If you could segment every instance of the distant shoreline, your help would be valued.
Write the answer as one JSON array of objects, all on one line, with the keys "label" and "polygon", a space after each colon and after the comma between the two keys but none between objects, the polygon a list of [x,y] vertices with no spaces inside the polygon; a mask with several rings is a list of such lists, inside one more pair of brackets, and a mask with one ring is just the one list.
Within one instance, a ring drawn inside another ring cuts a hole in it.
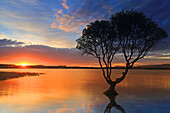
[{"label": "distant shoreline", "polygon": [[[52,66],[36,65],[29,65],[24,67],[20,65],[8,64],[0,64],[0,69],[102,69],[99,67],[87,67],[71,66]],[[163,64],[161,65],[152,65],[136,66],[131,69],[139,69],[154,70],[170,70],[170,64]],[[117,67],[112,67],[112,69],[125,69],[125,67],[121,66],[115,66]]]},{"label": "distant shoreline", "polygon": [[[0,67],[0,69],[102,69],[99,67]],[[151,70],[170,70],[170,68],[141,68],[135,67],[130,70],[136,69]],[[123,67],[114,67],[111,69],[126,69]]]}]

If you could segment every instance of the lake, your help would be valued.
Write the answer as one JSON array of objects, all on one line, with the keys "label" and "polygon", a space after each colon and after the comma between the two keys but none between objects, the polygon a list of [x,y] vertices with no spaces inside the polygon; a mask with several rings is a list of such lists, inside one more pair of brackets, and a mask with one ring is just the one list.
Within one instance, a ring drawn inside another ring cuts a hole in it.
[{"label": "lake", "polygon": [[[97,69],[0,69],[0,71],[17,72],[27,72],[46,73],[39,76],[28,76],[0,81],[0,113],[100,113],[109,112],[107,106],[111,105],[109,98],[102,93],[107,90],[108,86],[103,78],[101,70]],[[122,83],[118,84],[116,88],[119,95],[115,99],[116,103],[127,113],[170,113],[170,70],[139,70],[130,70],[126,78]],[[112,113],[121,113],[121,110],[113,105],[111,109],[110,107]],[[118,76],[124,70],[118,69],[117,70],[113,70],[115,75]]]}]

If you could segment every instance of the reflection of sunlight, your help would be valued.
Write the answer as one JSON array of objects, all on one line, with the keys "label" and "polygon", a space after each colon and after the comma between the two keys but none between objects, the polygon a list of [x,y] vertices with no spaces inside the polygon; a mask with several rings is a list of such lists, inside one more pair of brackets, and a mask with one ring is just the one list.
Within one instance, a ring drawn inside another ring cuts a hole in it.
[{"label": "reflection of sunlight", "polygon": [[[80,110],[88,112],[90,112],[92,107],[93,106],[99,103],[103,103],[103,99],[102,101],[96,103],[90,104],[88,103],[93,103],[90,101],[98,101],[97,97],[92,99],[93,95],[86,93],[89,89],[84,88],[88,82],[89,77],[88,78],[86,73],[89,71],[83,70],[84,73],[80,75],[79,71],[73,70],[58,70],[60,69],[55,70],[43,69],[35,69],[37,70],[31,69],[18,70],[14,69],[17,71],[29,71],[47,73],[41,76],[31,77],[16,78],[18,79],[9,80],[4,83],[3,84],[5,89],[7,84],[9,87],[6,92],[8,94],[4,95],[3,94],[3,99],[0,100],[0,105],[6,103],[8,103],[14,111],[13,113],[26,111],[30,108],[36,108],[31,110],[35,111],[34,110],[36,109],[40,109],[40,107],[45,106],[50,106],[54,109],[50,109],[49,112],[54,113],[66,112],[73,113]],[[94,82],[97,83],[101,83],[101,81],[99,81],[104,79],[99,79],[101,80]],[[19,108],[23,108],[21,109],[16,110],[16,104]],[[89,76],[93,76],[94,76],[92,72]],[[60,106],[59,108],[56,108],[55,105]],[[11,82],[15,82],[17,84],[15,84]],[[95,86],[94,89],[96,89]],[[99,89],[101,89],[100,86]],[[93,86],[92,89],[93,91]],[[73,108],[75,109],[70,109]]]}]

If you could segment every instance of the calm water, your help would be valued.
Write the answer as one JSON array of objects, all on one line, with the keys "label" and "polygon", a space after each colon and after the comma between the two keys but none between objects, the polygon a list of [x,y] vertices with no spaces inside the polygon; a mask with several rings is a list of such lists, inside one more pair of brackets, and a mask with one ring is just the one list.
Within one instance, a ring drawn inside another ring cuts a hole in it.
[{"label": "calm water", "polygon": [[[0,69],[0,71],[31,72],[47,73],[39,76],[33,76],[17,78],[12,79],[8,80],[0,81],[0,113],[103,113],[106,107],[110,102],[109,100],[103,93],[108,87],[102,76],[101,70],[97,70],[63,69],[9,69]],[[125,80],[121,83],[117,85],[117,91],[119,94],[116,98],[116,102],[128,113],[170,113],[170,70],[130,70]],[[118,108],[112,107],[111,111],[115,113],[122,113]],[[124,70],[115,70],[115,75],[120,75],[118,74]]]}]

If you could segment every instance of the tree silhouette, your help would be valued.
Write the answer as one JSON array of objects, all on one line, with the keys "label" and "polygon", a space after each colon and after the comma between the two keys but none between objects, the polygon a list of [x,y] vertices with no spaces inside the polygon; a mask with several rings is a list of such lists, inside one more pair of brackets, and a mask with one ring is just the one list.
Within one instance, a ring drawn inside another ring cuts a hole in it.
[{"label": "tree silhouette", "polygon": [[[108,21],[103,21],[105,20],[100,21],[96,20],[98,21],[92,22],[89,26],[88,24],[86,29],[85,27],[82,33],[82,35],[79,39],[75,40],[77,41],[77,45],[76,48],[77,48],[84,54],[92,55],[94,57],[98,59],[100,66],[103,72],[103,75],[108,84],[111,84],[112,82],[111,78],[112,66],[112,61],[115,54],[119,49],[119,41],[117,37],[116,39],[116,33],[113,29],[110,22]],[[103,68],[106,67],[106,70]],[[104,65],[106,66],[103,66]]]},{"label": "tree silhouette", "polygon": [[[77,38],[77,48],[84,54],[92,55],[93,56],[99,59],[99,63],[103,72],[103,75],[105,79],[110,86],[110,87],[105,93],[106,95],[111,93],[118,94],[115,90],[115,88],[116,84],[121,82],[125,78],[127,74],[129,69],[132,68],[135,63],[140,59],[144,58],[150,50],[153,47],[160,41],[168,36],[166,32],[166,31],[159,27],[158,26],[155,22],[153,22],[151,18],[147,18],[143,13],[144,12],[140,12],[134,11],[133,9],[129,11],[123,11],[119,12],[114,15],[111,16],[109,21],[102,20],[93,22],[89,25],[83,30],[82,35],[78,40]],[[125,71],[123,72],[121,77],[114,80],[111,79],[112,65],[113,58],[114,56],[118,51],[119,49],[124,56],[126,63]],[[103,65],[104,63],[105,67]]]}]

